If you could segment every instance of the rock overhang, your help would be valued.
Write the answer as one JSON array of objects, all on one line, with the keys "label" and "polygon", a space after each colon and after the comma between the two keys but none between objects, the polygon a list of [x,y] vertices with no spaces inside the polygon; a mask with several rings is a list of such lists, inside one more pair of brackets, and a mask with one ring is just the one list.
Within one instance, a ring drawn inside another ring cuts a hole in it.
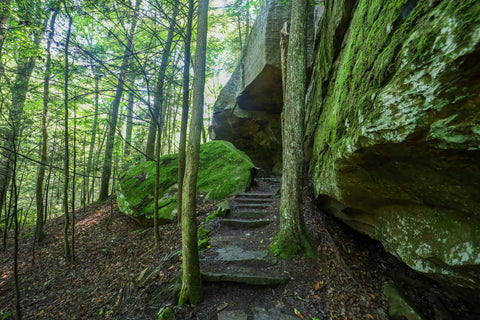
[{"label": "rock overhang", "polygon": [[[227,83],[221,91],[215,103],[212,124],[209,129],[211,138],[231,141],[236,147],[246,152],[257,166],[269,173],[280,174],[282,165],[281,115],[283,108],[283,99],[280,44],[280,32],[285,22],[289,22],[291,3],[277,0],[264,0],[261,6],[255,23],[247,39],[247,44],[243,50],[240,62]],[[312,55],[314,30],[313,25],[313,6],[309,16],[308,50]]]}]

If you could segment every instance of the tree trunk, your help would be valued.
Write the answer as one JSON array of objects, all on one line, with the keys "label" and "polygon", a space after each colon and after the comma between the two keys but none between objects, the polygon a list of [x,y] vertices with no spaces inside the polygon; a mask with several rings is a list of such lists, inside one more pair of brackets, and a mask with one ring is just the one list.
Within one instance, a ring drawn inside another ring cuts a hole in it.
[{"label": "tree trunk", "polygon": [[[15,299],[15,319],[19,320],[22,319],[21,308],[20,284],[19,280],[18,267],[19,236],[19,228],[18,205],[18,194],[16,177],[17,173],[17,147],[15,143],[13,146],[12,179],[12,185],[10,197],[10,201],[11,203],[13,198],[13,206],[14,228],[14,277]],[[15,135],[14,141],[17,140]]]},{"label": "tree trunk", "polygon": [[[157,247],[160,241],[159,224],[158,214],[159,212],[159,203],[158,205],[160,187],[159,183],[160,179],[160,159],[161,139],[161,135],[159,131],[156,138],[155,163],[155,174],[154,197],[154,237],[155,247]],[[158,127],[158,128],[160,132],[160,127]]]},{"label": "tree trunk", "polygon": [[178,155],[179,160],[178,169],[178,221],[181,225],[182,215],[183,182],[184,181],[185,163],[185,158],[186,138],[188,118],[189,109],[190,77],[191,42],[192,30],[192,24],[194,9],[194,0],[189,0],[188,14],[187,19],[186,33],[184,41],[185,45],[183,75],[183,89],[181,122],[180,137]]},{"label": "tree trunk", "polygon": [[[91,175],[93,175],[93,162],[95,146],[98,124],[99,100],[99,82],[100,76],[96,74],[95,79],[95,103],[94,118],[92,126],[88,157],[87,164],[87,173],[85,178],[87,179],[87,189],[86,193],[87,201],[91,201],[92,197],[89,195],[93,194],[93,190],[89,189],[89,180]],[[92,182],[94,179],[92,176]],[[92,187],[93,189],[93,184]]]},{"label": "tree trunk", "polygon": [[2,59],[3,47],[4,41],[7,33],[8,27],[8,20],[10,12],[10,0],[0,0],[0,80],[4,73],[3,61]]},{"label": "tree trunk", "polygon": [[0,0],[0,59],[2,56],[3,46],[5,38],[7,33],[8,25],[7,23],[10,12],[10,0]]},{"label": "tree trunk", "polygon": [[198,170],[200,142],[200,138],[203,125],[203,112],[205,77],[206,49],[208,22],[208,0],[199,0],[198,11],[198,24],[195,56],[192,115],[189,137],[189,142],[186,157],[186,164],[182,202],[182,241],[183,263],[183,276],[182,287],[179,299],[179,305],[188,302],[195,304],[199,303],[202,299],[202,286],[200,273],[197,232],[196,213],[196,189]]},{"label": "tree trunk", "polygon": [[104,162],[102,172],[101,185],[99,197],[99,201],[103,201],[108,197],[109,191],[109,185],[111,174],[113,153],[118,116],[119,107],[123,93],[126,71],[128,67],[132,53],[133,45],[133,41],[136,29],[140,4],[141,4],[141,0],[137,0],[135,6],[133,19],[130,28],[126,45],[118,78],[118,84],[117,84],[115,97],[112,106],[109,118],[109,128],[106,145]]},{"label": "tree trunk", "polygon": [[178,13],[179,1],[175,0],[173,3],[173,10],[168,31],[167,38],[163,51],[161,61],[160,69],[158,74],[156,88],[154,96],[154,101],[153,110],[150,110],[151,118],[147,140],[146,151],[145,151],[147,160],[151,160],[155,159],[155,149],[156,133],[160,134],[163,126],[162,120],[163,118],[163,91],[167,67],[169,62],[175,27],[177,23],[176,18]]},{"label": "tree trunk", "polygon": [[126,170],[128,169],[129,160],[131,148],[131,144],[133,127],[133,115],[134,97],[133,84],[132,86],[132,90],[129,91],[128,98],[127,106],[126,125],[125,143],[124,147],[123,160],[123,169]]},{"label": "tree trunk", "polygon": [[77,128],[77,124],[76,120],[77,116],[76,110],[76,106],[74,103],[73,110],[73,122],[74,120],[73,129],[73,153],[72,184],[72,188],[71,195],[72,193],[71,201],[72,205],[71,226],[71,262],[75,262],[76,257],[75,256],[75,227],[76,217],[75,213],[76,203],[75,205],[76,197],[76,178],[77,154],[76,142]]},{"label": "tree trunk", "polygon": [[49,88],[51,73],[51,45],[53,40],[56,17],[57,17],[57,11],[54,11],[50,22],[49,33],[47,41],[47,51],[45,72],[44,81],[44,90],[42,120],[42,143],[39,167],[36,184],[36,207],[37,211],[35,235],[35,242],[40,243],[44,237],[44,230],[43,232],[45,211],[44,206],[44,193],[43,186],[45,178],[46,165],[47,161],[48,143],[48,134],[47,123],[49,99]]},{"label": "tree trunk", "polygon": [[292,13],[287,58],[285,94],[283,117],[283,165],[280,228],[274,247],[278,253],[285,257],[290,256],[300,251],[309,249],[308,241],[306,236],[303,217],[302,196],[304,173],[303,130],[306,84],[306,28],[308,0],[297,0],[292,6]]},{"label": "tree trunk", "polygon": [[68,196],[69,182],[70,175],[69,174],[69,136],[68,132],[69,124],[68,90],[69,70],[69,61],[68,57],[69,51],[69,44],[71,32],[72,18],[69,14],[68,18],[68,22],[67,33],[65,43],[65,70],[64,93],[64,146],[65,150],[64,157],[64,187],[63,192],[64,218],[65,219],[64,226],[63,234],[64,238],[64,253],[66,261],[71,261],[71,253],[69,241],[68,236],[69,225],[70,223],[68,210],[69,206]]}]

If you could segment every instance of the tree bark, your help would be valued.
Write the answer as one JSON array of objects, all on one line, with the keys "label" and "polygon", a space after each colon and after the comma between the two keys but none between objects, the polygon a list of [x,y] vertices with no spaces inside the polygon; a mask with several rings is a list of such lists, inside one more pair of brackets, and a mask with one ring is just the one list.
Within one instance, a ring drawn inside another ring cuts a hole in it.
[{"label": "tree bark", "polygon": [[190,70],[191,48],[192,26],[194,7],[194,0],[189,0],[188,14],[187,19],[186,33],[184,41],[185,45],[183,75],[183,85],[182,108],[180,136],[178,155],[179,160],[178,171],[178,221],[181,225],[182,215],[183,186],[185,167],[185,158],[186,138],[188,118],[189,108],[190,78]]},{"label": "tree bark", "polygon": [[[88,202],[92,201],[93,197],[93,184],[90,189],[89,180],[91,175],[93,175],[93,162],[95,146],[98,124],[99,100],[99,82],[100,76],[96,74],[95,79],[95,103],[94,118],[92,126],[88,157],[87,164],[87,173],[85,178],[87,179],[87,184],[86,182],[87,188],[86,197]],[[92,176],[92,182],[94,179]]]},{"label": "tree bark", "polygon": [[64,146],[65,150],[64,157],[64,183],[63,194],[64,216],[64,227],[63,231],[64,243],[64,253],[66,261],[71,261],[72,256],[71,255],[70,245],[68,237],[68,233],[70,221],[68,210],[69,206],[68,195],[70,174],[69,176],[69,136],[68,132],[69,124],[68,88],[69,72],[69,61],[68,57],[69,51],[69,45],[71,33],[72,17],[68,14],[68,22],[67,33],[65,43],[65,70],[64,93]]},{"label": "tree bark", "polygon": [[77,124],[76,120],[77,116],[76,110],[76,106],[74,103],[73,110],[73,135],[72,133],[73,139],[72,147],[73,149],[73,155],[72,178],[72,186],[71,195],[72,193],[71,202],[72,213],[71,216],[71,261],[74,262],[76,258],[75,253],[75,229],[76,215],[75,211],[76,205],[75,206],[76,198],[76,189],[77,155],[76,141],[77,129]]},{"label": "tree bark", "polygon": [[183,276],[182,287],[179,299],[180,305],[188,302],[195,304],[199,303],[203,298],[200,272],[198,246],[196,215],[196,188],[198,172],[200,141],[201,132],[203,127],[203,112],[205,77],[206,49],[208,22],[208,0],[199,0],[198,11],[198,24],[195,56],[193,94],[192,116],[189,135],[188,146],[186,156],[186,166],[184,180],[184,185],[182,203],[182,248],[183,256]]},{"label": "tree bark", "polygon": [[[154,196],[154,239],[155,247],[159,246],[160,238],[158,213],[159,215],[159,203],[158,205],[160,188],[159,182],[160,180],[160,159],[161,139],[161,135],[159,131],[156,138],[155,159],[155,173]],[[158,127],[158,128],[160,132],[160,127]]]},{"label": "tree bark", "polygon": [[155,159],[155,148],[156,134],[160,134],[163,126],[163,92],[166,72],[171,52],[171,48],[173,41],[174,31],[176,23],[176,19],[179,9],[179,1],[175,0],[173,4],[173,10],[166,40],[162,55],[160,68],[157,79],[156,88],[154,96],[154,104],[152,110],[150,110],[151,118],[147,140],[146,151],[145,151],[147,160],[151,160]]},{"label": "tree bark", "polygon": [[49,96],[51,72],[51,47],[54,35],[55,22],[57,15],[57,11],[54,11],[50,21],[49,34],[47,40],[47,51],[45,72],[44,79],[44,88],[42,120],[42,143],[39,167],[36,184],[36,204],[37,214],[36,218],[35,241],[40,244],[44,237],[44,230],[43,232],[45,211],[44,204],[44,195],[43,184],[44,184],[47,159],[48,145],[48,131],[47,122],[48,116]]},{"label": "tree bark", "polygon": [[2,58],[4,40],[5,40],[8,28],[8,20],[10,12],[10,0],[0,0],[0,80],[4,73],[4,70]]},{"label": "tree bark", "polygon": [[131,148],[131,144],[133,127],[133,114],[134,98],[133,83],[132,86],[132,90],[129,91],[128,98],[127,106],[126,123],[126,128],[125,141],[123,157],[123,169],[126,170],[128,169],[129,160]]},{"label": "tree bark", "polygon": [[282,256],[287,257],[303,250],[308,250],[309,246],[305,231],[303,216],[302,197],[304,174],[303,130],[306,84],[306,28],[308,0],[296,0],[292,5],[292,14],[287,57],[285,95],[283,118],[283,166],[280,227],[275,246],[277,250]]},{"label": "tree bark", "polygon": [[8,20],[10,12],[10,0],[0,0],[0,59],[2,55],[4,41],[7,33],[8,27]]},{"label": "tree bark", "polygon": [[109,191],[109,186],[111,174],[113,154],[118,116],[118,111],[123,93],[126,71],[129,65],[131,54],[132,56],[133,42],[136,29],[139,9],[142,0],[137,0],[135,6],[133,19],[131,24],[125,49],[118,77],[118,84],[117,84],[115,97],[113,101],[109,119],[109,128],[106,145],[104,162],[102,170],[101,187],[99,197],[99,201],[103,201],[108,197]]},{"label": "tree bark", "polygon": [[22,319],[21,306],[20,283],[19,279],[18,266],[19,239],[19,231],[18,202],[18,194],[16,177],[17,173],[17,147],[15,143],[13,146],[12,181],[12,185],[10,199],[11,203],[13,198],[14,233],[14,277],[15,299],[15,319],[19,320]]}]

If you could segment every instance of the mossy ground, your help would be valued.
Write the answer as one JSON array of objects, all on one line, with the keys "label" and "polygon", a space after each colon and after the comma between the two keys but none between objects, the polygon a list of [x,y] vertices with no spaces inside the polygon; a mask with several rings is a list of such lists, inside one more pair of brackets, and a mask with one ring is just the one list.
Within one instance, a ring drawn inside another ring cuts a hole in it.
[{"label": "mossy ground", "polygon": [[174,320],[176,319],[174,314],[172,310],[171,310],[168,306],[161,311],[159,315],[158,320]]},{"label": "mossy ground", "polygon": [[290,237],[280,234],[276,236],[276,237],[270,246],[270,250],[276,255],[284,259],[289,259],[293,256],[299,254],[304,254],[312,259],[314,257],[314,253],[313,253],[308,235],[304,234],[300,236],[300,239],[293,239]]}]

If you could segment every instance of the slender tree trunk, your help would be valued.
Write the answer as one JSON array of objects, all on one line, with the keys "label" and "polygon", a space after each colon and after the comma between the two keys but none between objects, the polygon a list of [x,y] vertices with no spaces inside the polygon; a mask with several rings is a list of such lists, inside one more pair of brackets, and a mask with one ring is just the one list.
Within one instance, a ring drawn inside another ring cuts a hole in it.
[{"label": "slender tree trunk", "polygon": [[195,304],[199,303],[202,299],[202,287],[199,262],[196,215],[196,189],[198,170],[200,142],[200,138],[203,125],[203,110],[205,79],[206,47],[208,23],[208,0],[199,0],[198,12],[198,24],[195,57],[193,93],[193,107],[189,138],[189,142],[186,157],[186,168],[184,178],[184,185],[182,201],[182,241],[183,263],[183,276],[182,287],[179,299],[179,305],[188,302]]},{"label": "slender tree trunk", "polygon": [[113,150],[114,148],[119,107],[123,93],[126,71],[128,67],[132,53],[133,46],[133,42],[137,24],[139,9],[142,0],[137,0],[135,6],[133,18],[128,35],[127,44],[125,48],[122,63],[118,77],[118,82],[115,97],[112,106],[109,118],[109,128],[106,145],[104,162],[103,166],[99,201],[103,201],[108,197],[110,180],[112,167]]},{"label": "slender tree trunk", "polygon": [[2,57],[3,47],[4,42],[7,32],[8,28],[8,24],[7,24],[10,12],[10,0],[0,0],[0,58]]},{"label": "slender tree trunk", "polygon": [[168,151],[169,150],[168,154],[174,153],[176,149],[176,131],[177,125],[176,127],[178,113],[179,111],[179,98],[177,94],[175,96],[173,115],[173,116],[170,122],[169,131],[168,135],[169,135],[168,141],[169,143]]},{"label": "slender tree trunk", "polygon": [[285,95],[283,118],[283,166],[280,229],[275,246],[278,253],[285,257],[290,256],[300,251],[309,249],[308,241],[306,236],[303,217],[302,196],[304,173],[303,126],[306,85],[306,28],[308,0],[296,0],[292,6],[292,14],[287,57]]},{"label": "slender tree trunk", "polygon": [[44,193],[43,186],[45,178],[46,165],[47,161],[48,143],[48,135],[47,122],[48,116],[49,94],[49,88],[51,73],[51,45],[53,40],[56,17],[57,17],[57,11],[54,11],[50,21],[49,34],[47,40],[47,51],[45,72],[44,81],[44,88],[42,120],[42,143],[39,167],[36,184],[36,205],[37,211],[35,235],[35,242],[40,243],[44,237],[44,199],[43,197]]},{"label": "slender tree trunk", "polygon": [[[98,124],[99,100],[99,82],[100,76],[96,74],[95,79],[95,103],[94,118],[92,126],[90,142],[86,175],[87,183],[86,181],[87,189],[87,201],[92,201],[90,196],[93,192],[93,190],[88,190],[89,184],[90,175],[93,175],[93,162],[95,146],[97,132]],[[91,179],[94,180],[94,178]],[[92,187],[93,189],[93,184]]]},{"label": "slender tree trunk", "polygon": [[[17,151],[16,143],[13,146],[12,181],[12,185],[10,199],[11,202],[13,198],[13,207],[14,229],[14,275],[15,297],[15,319],[19,320],[22,319],[21,306],[20,286],[19,282],[18,267],[18,261],[19,239],[19,229],[18,206],[18,194],[16,178],[17,170]],[[14,134],[16,142],[16,132]]]},{"label": "slender tree trunk", "polygon": [[[100,152],[103,148],[108,133],[106,128],[103,128],[99,131],[103,133],[101,137],[101,140],[98,146],[98,152],[95,154],[93,163],[94,163],[95,168],[97,163],[98,164],[100,160]],[[90,191],[90,195],[89,197],[93,200],[91,200],[93,203],[95,188],[96,180],[98,180],[95,174],[94,176],[93,174],[92,179]]]},{"label": "slender tree trunk", "polygon": [[[4,74],[4,70],[2,58],[4,41],[7,33],[8,27],[8,20],[10,12],[10,0],[0,0],[0,79]],[[1,208],[0,211],[1,213]]]},{"label": "slender tree trunk", "polygon": [[77,155],[76,142],[76,136],[77,132],[76,131],[77,127],[76,118],[77,117],[75,104],[73,108],[74,115],[73,122],[74,120],[73,131],[73,152],[72,185],[72,198],[71,200],[72,206],[71,236],[71,261],[74,262],[75,260],[75,225],[76,219],[75,212],[76,204],[75,206],[76,196],[76,168],[77,164],[76,159]]},{"label": "slender tree trunk", "polygon": [[[124,170],[128,169],[128,166],[131,148],[132,133],[133,129],[133,114],[134,98],[134,94],[133,90],[131,90],[128,95],[127,109],[126,122],[126,128],[125,141],[123,159],[123,166]],[[133,89],[133,84],[132,87]]]},{"label": "slender tree trunk", "polygon": [[65,44],[65,70],[64,93],[64,146],[65,150],[64,157],[64,187],[63,191],[64,217],[65,220],[63,233],[64,239],[64,253],[66,261],[71,261],[71,253],[68,235],[70,220],[68,209],[69,207],[68,193],[69,189],[69,181],[70,177],[69,172],[69,133],[68,135],[69,121],[68,91],[69,69],[69,61],[68,57],[69,51],[69,45],[71,33],[72,17],[68,15],[68,23],[66,39]]},{"label": "slender tree trunk", "polygon": [[163,126],[162,120],[164,116],[163,113],[163,95],[166,72],[171,53],[171,47],[173,42],[174,30],[177,23],[176,19],[178,12],[179,0],[175,0],[173,3],[173,10],[168,31],[167,38],[163,51],[161,61],[160,69],[158,74],[156,88],[154,96],[154,101],[153,110],[150,110],[151,118],[147,140],[146,149],[145,153],[146,153],[147,160],[155,159],[155,144],[157,132],[160,133]]},{"label": "slender tree trunk", "polygon": [[[53,197],[51,197],[50,202],[50,206],[49,204],[50,184],[54,185],[55,180],[55,176],[53,177],[53,181],[51,181],[52,172],[53,168],[52,167],[53,161],[54,160],[50,159],[50,164],[47,177],[47,183],[45,189],[45,204],[44,209],[45,207],[44,214],[44,225],[46,222],[47,218],[47,214],[48,212],[48,217],[51,217],[52,201]],[[57,144],[55,138],[52,144],[54,146]],[[53,136],[55,137],[56,135],[56,129]],[[52,150],[53,154],[54,150]]]},{"label": "slender tree trunk", "polygon": [[[160,241],[159,224],[158,213],[159,215],[159,204],[158,206],[160,186],[159,184],[160,178],[160,159],[161,139],[161,135],[159,131],[156,138],[155,162],[155,175],[154,198],[154,233],[155,247],[158,247]],[[160,127],[157,128],[160,130]]]},{"label": "slender tree trunk", "polygon": [[[168,102],[165,109],[166,121],[163,123],[165,123],[163,136],[165,137],[163,141],[167,144],[165,149],[166,149],[166,154],[171,154],[171,142],[172,138],[169,134],[171,125],[171,119],[173,111],[173,105],[175,101],[174,99],[170,98],[171,101]],[[173,104],[172,103],[173,100]]]},{"label": "slender tree trunk", "polygon": [[194,0],[189,0],[188,15],[187,20],[186,33],[184,41],[185,45],[184,63],[183,72],[183,85],[182,110],[181,123],[179,147],[178,155],[179,159],[178,176],[178,214],[179,224],[181,224],[182,217],[183,187],[185,167],[185,158],[186,138],[188,118],[189,108],[190,78],[191,41],[192,31],[192,25],[194,9]]},{"label": "slender tree trunk", "polygon": [[287,59],[288,45],[290,30],[290,22],[285,22],[280,32],[280,41],[281,57],[281,61],[282,83],[282,87],[283,101],[286,101],[286,78],[287,72],[286,68],[287,64]]}]

